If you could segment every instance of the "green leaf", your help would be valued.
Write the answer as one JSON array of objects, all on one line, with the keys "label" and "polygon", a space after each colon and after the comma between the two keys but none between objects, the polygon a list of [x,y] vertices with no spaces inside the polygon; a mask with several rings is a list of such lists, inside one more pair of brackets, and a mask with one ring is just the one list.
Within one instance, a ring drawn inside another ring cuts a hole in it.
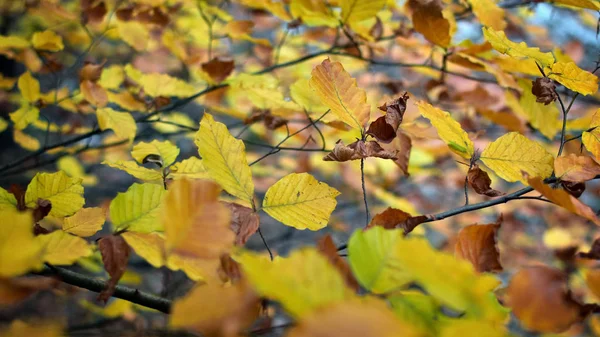
[{"label": "green leaf", "polygon": [[147,233],[162,230],[163,226],[160,219],[161,207],[161,202],[165,194],[165,190],[161,185],[148,183],[144,184],[134,183],[126,192],[120,193],[111,201],[110,208],[110,218],[116,230],[126,229],[132,231]]}]

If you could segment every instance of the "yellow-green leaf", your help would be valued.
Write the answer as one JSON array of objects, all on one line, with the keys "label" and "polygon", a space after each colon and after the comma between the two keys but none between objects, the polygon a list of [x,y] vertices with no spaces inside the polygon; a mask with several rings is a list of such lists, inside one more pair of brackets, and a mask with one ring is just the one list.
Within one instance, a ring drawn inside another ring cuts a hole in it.
[{"label": "yellow-green leaf", "polygon": [[21,130],[25,129],[28,125],[35,121],[39,118],[39,109],[32,105],[28,104],[24,104],[17,110],[9,114],[12,121],[13,121],[15,129]]},{"label": "yellow-green leaf", "polygon": [[170,168],[170,172],[169,176],[175,179],[187,178],[194,179],[211,179],[208,173],[202,164],[202,160],[196,157],[191,157],[189,158],[173,164]]},{"label": "yellow-green leaf", "polygon": [[17,203],[15,196],[11,193],[0,187],[0,211],[14,209],[16,209]]},{"label": "yellow-green leaf", "polygon": [[107,67],[103,68],[100,79],[99,78],[98,84],[104,88],[107,89],[117,90],[125,79],[125,74],[122,65],[112,65]]},{"label": "yellow-green leaf", "polygon": [[84,237],[92,236],[101,229],[105,221],[105,210],[98,207],[93,207],[89,208],[82,208],[72,216],[65,218],[62,225],[62,230],[69,233],[79,236]]},{"label": "yellow-green leaf", "polygon": [[557,5],[570,6],[570,7],[585,8],[595,10],[597,11],[600,10],[600,3],[596,0],[545,0],[546,2],[550,2]]},{"label": "yellow-green leaf", "polygon": [[324,104],[342,121],[352,127],[362,131],[370,116],[370,106],[367,102],[365,91],[357,86],[356,82],[339,62],[332,62],[326,58],[321,64],[316,66],[312,71],[312,75],[309,83],[311,87]]},{"label": "yellow-green leaf", "polygon": [[81,178],[71,178],[64,171],[59,171],[55,173],[37,173],[28,185],[25,196],[25,204],[31,208],[35,208],[38,199],[42,199],[49,200],[52,205],[49,215],[56,217],[64,217],[75,213],[84,205],[85,201],[83,197],[84,188],[81,184]]},{"label": "yellow-green leaf", "polygon": [[385,0],[341,0],[340,2],[342,22],[345,24],[351,24],[355,23],[374,17],[385,5],[387,1]]},{"label": "yellow-green leaf", "polygon": [[20,130],[16,129],[15,129],[13,133],[13,140],[23,148],[30,151],[35,151],[39,150],[41,145],[37,139],[27,134]]},{"label": "yellow-green leaf", "polygon": [[522,175],[522,171],[526,172],[532,177],[540,177],[543,179],[549,177],[553,170],[553,165],[554,157],[543,148],[539,143],[530,140],[524,136],[516,132],[512,132],[502,136],[487,146],[481,155],[481,160],[500,177],[505,180],[511,182],[520,181],[526,184],[527,182]]},{"label": "yellow-green leaf", "polygon": [[595,158],[600,160],[600,109],[598,109],[593,116],[588,129],[588,130],[592,130],[583,132],[582,137],[582,141],[588,151],[589,151],[593,154]]},{"label": "yellow-green leaf", "polygon": [[507,103],[514,111],[524,115],[533,127],[538,130],[547,138],[551,141],[561,128],[560,113],[556,104],[545,105],[536,101],[536,97],[532,92],[532,82],[529,80],[520,80],[519,84],[523,91],[520,99],[518,103],[512,93],[508,92],[506,95]]},{"label": "yellow-green leaf", "polygon": [[348,257],[353,273],[362,286],[366,289],[376,294],[382,294],[391,292],[399,289],[411,282],[412,277],[403,270],[397,259],[395,247],[398,241],[403,240],[403,234],[399,229],[391,230],[387,230],[380,226],[375,226],[366,231],[362,231],[358,230],[354,232],[348,243]]},{"label": "yellow-green leaf", "polygon": [[122,170],[133,176],[138,179],[148,182],[155,182],[153,183],[161,182],[162,184],[163,175],[160,171],[147,168],[139,165],[134,161],[119,161],[113,162],[103,162],[101,163],[117,169]]},{"label": "yellow-green leaf", "polygon": [[248,165],[243,141],[234,138],[229,132],[224,124],[215,121],[211,114],[205,113],[203,118],[200,124],[200,128],[195,137],[195,142],[198,147],[199,154],[203,159],[202,163],[209,174],[223,189],[234,196],[253,204],[254,185],[252,179],[251,169]]},{"label": "yellow-green leaf", "polygon": [[36,237],[41,243],[44,248],[43,261],[55,265],[70,265],[81,258],[92,254],[92,250],[89,244],[84,239],[69,234],[60,230],[58,230],[48,234]]},{"label": "yellow-green leaf", "polygon": [[40,85],[37,79],[34,78],[29,71],[28,71],[19,77],[18,82],[18,87],[24,99],[32,103],[37,101],[40,97]]},{"label": "yellow-green leaf", "polygon": [[0,35],[0,49],[23,49],[29,47],[30,43],[27,40],[17,36],[4,36]]},{"label": "yellow-green leaf", "polygon": [[140,142],[135,145],[132,150],[131,154],[134,159],[141,164],[148,155],[156,155],[160,156],[163,162],[163,167],[169,166],[174,163],[180,151],[178,147],[167,140],[163,141],[154,140],[149,143],[144,142]]},{"label": "yellow-green leaf", "polygon": [[96,110],[96,115],[98,120],[98,124],[101,130],[112,129],[118,137],[129,139],[130,143],[135,138],[137,129],[135,121],[130,113],[116,111],[110,108],[101,108]]},{"label": "yellow-green leaf", "polygon": [[502,31],[497,31],[489,27],[482,27],[484,38],[492,45],[492,47],[496,50],[501,53],[517,58],[531,58],[536,60],[543,66],[549,66],[553,64],[555,60],[551,52],[542,53],[539,48],[530,47],[524,42],[515,43],[507,38],[506,34]]},{"label": "yellow-green leaf", "polygon": [[449,146],[452,151],[461,156],[468,159],[474,154],[474,146],[467,133],[462,128],[459,123],[454,120],[449,113],[442,110],[422,101],[416,102],[416,104],[422,116],[426,117],[436,129],[441,139]]},{"label": "yellow-green leaf", "polygon": [[166,97],[188,97],[196,93],[195,88],[187,82],[182,80],[165,74],[153,73],[149,74],[143,74],[139,82],[146,94],[152,97],[157,97],[161,96]]},{"label": "yellow-green leaf", "polygon": [[595,94],[598,90],[598,77],[595,75],[578,67],[574,62],[557,62],[551,66],[551,71],[548,75],[548,77],[553,79],[570,89],[584,95]]},{"label": "yellow-green leaf", "polygon": [[235,258],[241,265],[249,281],[259,294],[266,297],[280,302],[291,315],[298,318],[310,313],[318,308],[324,307],[354,297],[353,293],[346,285],[341,275],[326,258],[313,248],[307,248],[293,251],[287,258],[277,257],[271,262],[267,256],[247,251],[239,254]]},{"label": "yellow-green leaf", "polygon": [[42,253],[42,246],[33,234],[33,218],[30,212],[20,212],[15,209],[5,209],[0,212],[2,220],[2,224],[0,232],[0,266],[0,277],[11,277],[23,274],[30,270],[35,270],[39,269],[43,266]]},{"label": "yellow-green leaf", "polygon": [[274,184],[267,190],[263,203],[263,210],[272,217],[286,225],[299,229],[319,230],[327,225],[330,216],[337,204],[336,197],[341,193],[324,183],[317,181],[314,177],[307,173],[293,173],[284,177]]},{"label": "yellow-green leaf", "polygon": [[64,46],[61,36],[57,35],[54,31],[50,30],[46,30],[42,32],[37,32],[33,34],[32,43],[34,48],[40,50],[45,50],[54,52],[62,50]]},{"label": "yellow-green leaf", "polygon": [[126,229],[130,231],[143,232],[145,233],[162,230],[163,228],[160,218],[161,210],[161,203],[165,193],[163,186],[156,184],[142,184],[134,183],[126,192],[118,194],[110,203],[110,218],[116,230]]},{"label": "yellow-green leaf", "polygon": [[315,96],[310,86],[308,79],[299,79],[290,86],[290,95],[294,101],[307,111],[312,112],[316,112],[322,114],[328,109],[321,101],[318,96]]},{"label": "yellow-green leaf", "polygon": [[334,27],[338,25],[338,21],[323,1],[304,0],[292,0],[290,4],[290,13],[296,18],[301,18],[303,23],[309,26],[323,26]]}]

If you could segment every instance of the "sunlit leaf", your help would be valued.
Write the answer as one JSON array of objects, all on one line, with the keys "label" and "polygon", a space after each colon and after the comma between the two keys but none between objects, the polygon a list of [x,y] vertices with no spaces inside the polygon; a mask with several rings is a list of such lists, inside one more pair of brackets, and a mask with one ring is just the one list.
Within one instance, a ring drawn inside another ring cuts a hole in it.
[{"label": "sunlit leaf", "polygon": [[43,245],[34,237],[33,230],[33,219],[31,213],[27,212],[21,213],[16,210],[6,209],[0,212],[3,224],[5,224],[0,232],[0,261],[2,265],[0,269],[0,276],[5,277],[11,277],[23,274],[30,270],[39,270],[43,265],[43,260],[41,259],[43,252]]},{"label": "sunlit leaf", "polygon": [[549,52],[544,53],[539,50],[539,48],[532,47],[528,47],[525,42],[516,43],[508,39],[506,35],[503,31],[497,31],[490,27],[482,27],[483,33],[486,40],[499,52],[513,57],[522,59],[525,58],[531,58],[536,60],[543,66],[551,66],[554,62],[554,56]]},{"label": "sunlit leaf", "polygon": [[85,237],[92,236],[101,229],[105,221],[105,210],[98,207],[92,207],[88,208],[83,208],[78,211],[72,216],[65,218],[62,225],[62,230],[75,235]]},{"label": "sunlit leaf", "polygon": [[55,52],[62,50],[64,46],[61,36],[57,35],[54,31],[50,30],[46,30],[42,32],[37,32],[33,34],[32,39],[32,44],[35,49],[44,50]]},{"label": "sunlit leaf", "polygon": [[32,103],[37,101],[40,97],[40,85],[37,79],[34,78],[29,71],[28,71],[19,77],[18,82],[18,87],[24,99]]},{"label": "sunlit leaf", "polygon": [[162,182],[163,178],[163,175],[161,171],[156,170],[144,167],[139,165],[134,161],[119,161],[113,162],[103,162],[101,163],[117,169],[122,170],[135,177],[141,180],[148,182]]},{"label": "sunlit leaf", "polygon": [[101,130],[112,129],[116,135],[122,138],[127,138],[131,142],[135,137],[137,129],[135,121],[130,113],[116,111],[110,108],[101,108],[96,111],[99,126]]},{"label": "sunlit leaf", "polygon": [[25,196],[25,204],[29,207],[34,208],[39,198],[50,201],[52,205],[50,215],[57,217],[64,217],[75,213],[84,205],[85,201],[83,197],[83,188],[80,178],[69,178],[62,170],[55,173],[37,173],[28,185]]},{"label": "sunlit leaf", "polygon": [[43,247],[43,261],[47,262],[53,265],[71,265],[80,258],[88,256],[92,254],[91,246],[83,239],[60,230],[58,230],[49,234],[41,235],[37,237]]},{"label": "sunlit leaf", "polygon": [[143,232],[151,232],[164,229],[160,219],[162,201],[165,195],[165,191],[162,185],[154,184],[142,184],[134,183],[126,192],[118,194],[110,203],[110,218],[116,230],[120,230],[124,229],[132,231]]},{"label": "sunlit leaf", "polygon": [[556,62],[551,67],[551,71],[548,75],[548,77],[555,80],[573,91],[586,95],[595,94],[598,90],[598,77],[595,75],[578,67],[574,62]]}]

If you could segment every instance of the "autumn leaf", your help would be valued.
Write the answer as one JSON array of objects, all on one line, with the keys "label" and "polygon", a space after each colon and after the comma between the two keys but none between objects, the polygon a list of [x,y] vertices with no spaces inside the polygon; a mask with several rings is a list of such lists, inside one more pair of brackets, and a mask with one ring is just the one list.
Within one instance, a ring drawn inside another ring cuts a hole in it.
[{"label": "autumn leaf", "polygon": [[160,219],[162,204],[165,194],[164,188],[160,185],[154,184],[141,184],[135,183],[130,186],[126,192],[120,193],[110,202],[110,218],[116,231],[125,230],[140,232],[150,232],[162,230],[163,226]]},{"label": "autumn leaf", "polygon": [[479,20],[483,26],[488,26],[498,31],[504,30],[506,26],[506,22],[504,18],[505,14],[503,9],[499,7],[497,3],[492,0],[468,0],[469,4],[470,4],[475,15]]},{"label": "autumn leaf", "polygon": [[527,329],[539,332],[550,333],[558,333],[566,330],[573,324],[584,319],[582,306],[573,299],[568,288],[566,275],[559,270],[544,266],[536,266],[520,270],[511,280],[506,294],[508,306]]},{"label": "autumn leaf", "polygon": [[80,258],[88,256],[92,254],[92,248],[84,239],[67,233],[60,230],[58,230],[51,233],[37,236],[36,238],[43,247],[43,261],[44,261],[53,265],[71,265]]},{"label": "autumn leaf", "polygon": [[98,300],[106,303],[113,293],[114,292],[119,281],[125,272],[127,265],[130,252],[130,249],[123,237],[119,235],[109,235],[98,240],[98,248],[101,252],[103,264],[105,269],[110,276],[110,278],[105,289],[98,295]]},{"label": "autumn leaf", "polygon": [[563,181],[574,182],[582,182],[594,179],[594,177],[600,175],[600,165],[593,158],[586,156],[579,156],[575,154],[570,154],[556,158],[554,162],[554,169],[555,175]]},{"label": "autumn leaf", "polygon": [[34,237],[33,230],[33,221],[32,214],[28,212],[19,213],[16,209],[5,209],[0,212],[3,222],[11,225],[4,227],[0,234],[0,261],[2,265],[0,269],[0,276],[5,277],[11,277],[23,274],[30,270],[38,270],[42,268],[43,264],[42,258],[44,245]]},{"label": "autumn leaf", "polygon": [[482,30],[485,38],[492,46],[496,50],[501,53],[520,59],[532,58],[538,62],[543,66],[550,66],[555,62],[554,57],[551,52],[542,53],[539,48],[530,47],[524,42],[515,43],[509,39],[503,31],[497,31],[490,27],[483,27]]},{"label": "autumn leaf", "polygon": [[37,173],[28,185],[25,196],[25,204],[31,208],[35,208],[38,199],[42,199],[50,201],[52,205],[50,216],[61,217],[71,215],[78,211],[84,205],[85,201],[83,197],[83,189],[80,178],[69,178],[62,170],[55,173]]},{"label": "autumn leaf", "polygon": [[367,0],[340,0],[339,4],[341,8],[341,20],[343,24],[349,24],[351,25],[364,20],[374,17],[385,5],[387,1],[381,0],[377,0],[373,1]]},{"label": "autumn leaf", "polygon": [[37,79],[34,78],[29,71],[28,71],[19,77],[17,84],[23,98],[28,102],[33,103],[37,101],[40,97],[40,85]]},{"label": "autumn leaf", "polygon": [[160,157],[161,167],[167,167],[174,163],[178,156],[180,151],[178,147],[173,144],[169,141],[160,141],[154,140],[148,143],[144,142],[140,142],[135,145],[134,146],[131,152],[132,157],[140,164],[144,164],[150,155],[156,155]]},{"label": "autumn leaf", "polygon": [[598,77],[590,72],[581,69],[573,62],[557,62],[551,65],[551,71],[548,75],[548,77],[555,80],[570,89],[581,94],[586,95],[595,94],[598,90]]},{"label": "autumn leaf", "polygon": [[477,272],[499,272],[503,270],[499,260],[499,252],[496,240],[496,234],[501,225],[502,217],[496,223],[481,225],[470,225],[465,227],[460,230],[455,246],[455,256],[462,258],[471,262]]},{"label": "autumn leaf", "polygon": [[330,187],[326,184],[318,181],[308,173],[293,173],[284,177],[271,186],[267,191],[263,203],[263,210],[268,214],[277,220],[288,226],[303,230],[303,229],[318,230],[326,226],[333,211],[337,203],[335,199],[340,193],[335,189]]},{"label": "autumn leaf", "polygon": [[386,229],[393,229],[397,227],[401,223],[407,220],[412,217],[410,214],[401,210],[389,207],[382,212],[375,215],[371,220],[367,227],[380,226]]},{"label": "autumn leaf", "polygon": [[403,96],[389,102],[384,103],[384,105],[379,107],[379,109],[387,113],[370,124],[369,128],[365,134],[375,137],[379,141],[385,143],[390,143],[396,136],[399,126],[403,119],[404,114],[406,110],[406,104],[409,97],[407,93],[404,93]]},{"label": "autumn leaf", "polygon": [[33,34],[32,39],[32,44],[35,49],[41,50],[45,50],[55,52],[62,50],[64,46],[61,36],[57,35],[54,31],[50,30],[46,30],[42,32],[37,32]]},{"label": "autumn leaf", "polygon": [[321,254],[323,254],[329,261],[340,273],[344,278],[346,283],[349,288],[359,292],[360,286],[353,274],[347,261],[340,256],[337,247],[334,243],[330,235],[329,234],[318,240],[317,244],[317,248]]},{"label": "autumn leaf", "polygon": [[310,85],[324,104],[342,121],[352,127],[362,132],[365,125],[368,122],[370,114],[370,107],[366,101],[366,92],[358,87],[355,81],[339,62],[332,62],[326,58],[321,64],[316,66],[311,73]]},{"label": "autumn leaf", "polygon": [[486,172],[480,169],[478,165],[474,164],[469,170],[467,174],[467,180],[469,184],[478,194],[485,195],[491,197],[495,197],[500,196],[506,194],[491,188],[491,180]]},{"label": "autumn leaf", "polygon": [[201,160],[196,157],[191,157],[178,162],[174,163],[170,168],[169,176],[178,179],[184,178],[193,179],[211,179],[208,173],[204,167]]},{"label": "autumn leaf", "polygon": [[333,150],[322,159],[325,161],[332,161],[343,162],[345,161],[362,159],[370,157],[376,157],[384,159],[390,159],[394,160],[398,159],[398,153],[384,150],[376,141],[365,141],[359,140],[346,146],[341,140],[338,140]]},{"label": "autumn leaf", "polygon": [[101,130],[112,129],[116,135],[122,138],[127,138],[131,143],[135,137],[137,129],[135,121],[130,113],[117,111],[110,108],[101,108],[96,110],[96,115],[98,120],[98,124]]},{"label": "autumn leaf", "polygon": [[209,75],[211,80],[215,83],[219,83],[226,79],[230,75],[234,68],[234,63],[233,59],[229,58],[219,57],[214,57],[208,62],[202,64],[201,66],[203,71]]},{"label": "autumn leaf", "polygon": [[227,192],[249,203],[253,203],[254,193],[254,185],[252,181],[252,173],[247,163],[244,143],[240,140],[235,139],[229,132],[224,124],[215,121],[211,114],[205,113],[194,141],[198,147],[199,154],[203,159],[203,166],[214,180]]},{"label": "autumn leaf", "polygon": [[553,170],[553,156],[549,153],[539,144],[516,132],[512,132],[502,136],[491,143],[485,148],[480,157],[484,164],[491,169],[500,177],[505,180],[510,182],[521,181],[526,183],[521,172],[525,171],[531,176],[546,178],[550,176]]},{"label": "autumn leaf", "polygon": [[155,170],[138,165],[135,161],[122,161],[120,160],[115,162],[108,162],[104,161],[102,164],[124,171],[136,178],[147,182],[162,183],[163,179],[163,174],[161,171]]},{"label": "autumn leaf", "polygon": [[438,0],[429,1],[425,0],[409,0],[406,4],[412,11],[412,19],[415,30],[423,35],[428,41],[441,47],[446,48],[450,45],[452,36],[451,35],[452,27],[450,21],[444,16],[442,1]]},{"label": "autumn leaf", "polygon": [[38,120],[39,116],[39,109],[33,105],[27,104],[23,104],[19,109],[15,111],[10,113],[10,118],[13,122],[16,129],[22,130],[32,123]]},{"label": "autumn leaf", "polygon": [[235,245],[243,246],[253,234],[258,230],[260,222],[260,216],[250,208],[234,203],[223,202],[224,205],[229,208],[231,215],[231,228],[236,235]]},{"label": "autumn leaf", "polygon": [[321,26],[334,27],[338,25],[338,21],[330,11],[326,4],[320,1],[306,0],[292,0],[290,4],[290,11],[293,17],[301,19],[303,23],[309,26]]},{"label": "autumn leaf", "polygon": [[88,237],[93,235],[101,229],[105,221],[105,213],[104,209],[97,207],[91,207],[89,208],[82,208],[73,215],[64,219],[62,226],[62,230],[68,233],[83,237]]}]

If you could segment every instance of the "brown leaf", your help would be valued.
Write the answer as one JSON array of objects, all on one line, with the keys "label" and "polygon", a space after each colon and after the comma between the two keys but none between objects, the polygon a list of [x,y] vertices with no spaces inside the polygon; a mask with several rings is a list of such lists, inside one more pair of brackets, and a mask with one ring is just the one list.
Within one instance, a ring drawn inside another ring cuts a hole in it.
[{"label": "brown leaf", "polygon": [[220,257],[220,266],[218,272],[220,277],[223,282],[231,281],[235,283],[242,279],[243,275],[240,265],[227,254],[225,254]]},{"label": "brown leaf", "polygon": [[81,20],[83,24],[91,23],[92,24],[96,24],[101,23],[103,19],[107,12],[106,5],[104,1],[100,1],[100,2],[92,0],[81,0]]},{"label": "brown leaf", "polygon": [[99,80],[101,76],[104,65],[104,61],[102,64],[98,64],[86,63],[81,69],[79,73],[79,76],[80,82],[85,81],[90,81],[95,82]]},{"label": "brown leaf", "polygon": [[406,108],[407,101],[409,97],[406,92],[400,97],[384,104],[385,105],[379,107],[379,109],[386,112],[385,116],[380,117],[374,122],[370,124],[367,134],[372,136],[384,143],[389,143],[396,137],[396,133],[400,124],[401,124]]},{"label": "brown leaf", "polygon": [[438,45],[442,47],[448,47],[451,41],[450,30],[451,26],[448,20],[442,14],[443,6],[442,1],[438,0],[408,0],[407,5],[412,11],[412,21],[415,30],[420,33],[430,42]]},{"label": "brown leaf", "polygon": [[586,188],[586,186],[585,182],[576,183],[564,181],[561,181],[561,185],[565,191],[566,191],[573,196],[573,197],[578,198],[583,194]]},{"label": "brown leaf", "polygon": [[34,222],[38,222],[47,216],[51,210],[52,206],[51,202],[48,200],[38,198],[37,203],[36,202],[36,207],[33,212],[33,214]]},{"label": "brown leaf", "polygon": [[392,229],[397,227],[401,223],[407,220],[412,217],[410,214],[401,210],[390,207],[389,206],[386,210],[374,216],[370,222],[367,227],[368,228],[375,226],[379,226],[383,227],[387,229]]},{"label": "brown leaf", "polygon": [[170,18],[167,13],[164,13],[161,7],[153,7],[148,9],[138,12],[136,16],[135,15],[135,20],[145,23],[149,23],[154,24],[163,27],[167,26],[170,22]]},{"label": "brown leaf", "polygon": [[579,156],[575,154],[569,154],[569,155],[558,157],[554,162],[555,175],[563,181],[574,182],[582,182],[593,179],[598,175],[600,175],[600,165],[592,157],[586,156]]},{"label": "brown leaf", "polygon": [[329,234],[318,240],[317,244],[317,248],[329,261],[340,273],[343,277],[347,285],[352,289],[358,291],[360,287],[351,270],[349,265],[346,260],[339,256],[338,252],[337,247],[334,243],[330,235]]},{"label": "brown leaf", "polygon": [[471,187],[475,190],[475,192],[481,195],[485,195],[491,197],[495,197],[505,195],[505,193],[495,190],[491,188],[491,180],[486,172],[480,169],[478,165],[474,164],[468,172],[467,177],[468,182]]},{"label": "brown leaf", "polygon": [[412,139],[399,128],[396,134],[396,138],[389,144],[382,144],[382,147],[386,150],[392,153],[395,153],[397,157],[394,161],[397,166],[398,166],[405,176],[409,176],[408,168],[409,164],[410,155],[412,147]]},{"label": "brown leaf", "polygon": [[25,299],[33,294],[43,290],[49,290],[62,283],[58,279],[46,277],[20,277],[18,278],[0,278],[0,305],[5,306],[15,304]]},{"label": "brown leaf", "polygon": [[243,246],[254,233],[258,230],[260,221],[259,215],[250,208],[235,203],[221,202],[228,207],[231,213],[231,229],[236,235],[235,245]]},{"label": "brown leaf", "polygon": [[338,140],[333,150],[322,159],[325,161],[333,161],[344,162],[344,161],[361,159],[369,157],[376,157],[386,159],[397,159],[397,154],[384,150],[376,141],[369,141],[365,142],[361,140],[352,143],[347,146],[342,143],[344,141]]},{"label": "brown leaf", "polygon": [[586,313],[585,307],[573,299],[567,284],[567,276],[560,270],[544,266],[534,266],[519,271],[512,279],[507,290],[507,303],[515,315],[527,329],[539,332],[550,333],[557,333],[567,330],[572,324],[582,321]]},{"label": "brown leaf", "polygon": [[15,184],[11,184],[9,188],[9,192],[14,195],[15,198],[17,202],[16,206],[19,211],[23,211],[27,209],[25,202],[25,192],[20,185]]},{"label": "brown leaf", "polygon": [[117,18],[121,21],[128,21],[132,20],[133,16],[134,8],[133,6],[126,6],[128,7],[124,7],[117,9],[116,14]]},{"label": "brown leaf", "polygon": [[98,240],[98,248],[102,256],[102,259],[105,269],[110,276],[107,286],[98,296],[98,301],[106,302],[113,294],[120,279],[123,275],[127,267],[128,259],[130,252],[130,248],[121,235],[109,235]]},{"label": "brown leaf", "polygon": [[470,225],[465,227],[460,230],[455,247],[455,256],[468,260],[472,263],[476,271],[481,272],[499,272],[503,269],[499,261],[499,252],[496,243],[496,234],[502,220],[501,216],[496,223],[481,225]]},{"label": "brown leaf", "polygon": [[404,232],[404,234],[407,234],[413,231],[416,227],[422,223],[426,222],[430,218],[426,215],[421,215],[419,216],[411,217],[408,219],[398,224],[397,228],[402,228]]},{"label": "brown leaf", "polygon": [[97,107],[103,107],[107,105],[108,101],[108,95],[105,89],[95,82],[89,80],[85,80],[80,83],[80,88],[81,92],[86,100],[91,104]]},{"label": "brown leaf", "polygon": [[226,79],[231,73],[235,67],[233,59],[224,57],[215,57],[211,60],[201,65],[203,71],[207,73],[216,83],[219,83]]},{"label": "brown leaf", "polygon": [[268,129],[273,130],[287,124],[287,120],[281,117],[277,116],[271,114],[270,110],[260,110],[256,109],[258,110],[253,110],[251,116],[246,118],[243,123],[247,125],[255,123],[262,120],[264,124]]},{"label": "brown leaf", "polygon": [[553,80],[547,77],[541,77],[532,82],[533,86],[532,87],[532,94],[536,96],[536,102],[543,103],[547,105],[554,101],[558,98],[558,94],[556,92],[556,88],[555,84]]},{"label": "brown leaf", "polygon": [[593,242],[592,246],[588,252],[578,252],[577,257],[590,259],[599,260],[600,260],[600,238],[598,238]]}]

